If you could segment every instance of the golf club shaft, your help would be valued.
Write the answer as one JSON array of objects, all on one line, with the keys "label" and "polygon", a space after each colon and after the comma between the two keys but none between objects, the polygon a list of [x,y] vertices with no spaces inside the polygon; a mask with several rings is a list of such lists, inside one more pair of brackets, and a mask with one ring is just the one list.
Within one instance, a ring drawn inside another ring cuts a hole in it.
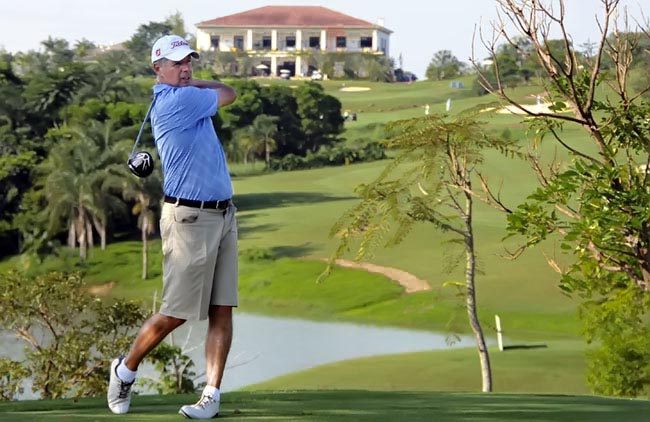
[{"label": "golf club shaft", "polygon": [[155,96],[148,109],[140,128],[133,147],[131,154],[132,155],[134,154],[137,146],[139,142],[144,129],[146,123],[149,118],[153,107],[156,100]]}]

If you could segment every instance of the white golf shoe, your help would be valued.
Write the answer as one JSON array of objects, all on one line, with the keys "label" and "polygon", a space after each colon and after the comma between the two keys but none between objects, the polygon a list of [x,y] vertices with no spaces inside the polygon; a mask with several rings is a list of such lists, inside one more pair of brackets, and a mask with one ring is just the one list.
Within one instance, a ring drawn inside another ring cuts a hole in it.
[{"label": "white golf shoe", "polygon": [[131,388],[134,382],[128,383],[122,381],[117,375],[116,369],[125,356],[121,356],[112,362],[110,370],[110,377],[107,395],[108,406],[111,411],[116,414],[123,414],[128,412],[131,398]]},{"label": "white golf shoe", "polygon": [[219,399],[214,399],[211,395],[203,394],[200,400],[196,403],[192,405],[185,405],[179,410],[179,414],[191,419],[208,419],[217,417],[219,413],[220,403]]}]

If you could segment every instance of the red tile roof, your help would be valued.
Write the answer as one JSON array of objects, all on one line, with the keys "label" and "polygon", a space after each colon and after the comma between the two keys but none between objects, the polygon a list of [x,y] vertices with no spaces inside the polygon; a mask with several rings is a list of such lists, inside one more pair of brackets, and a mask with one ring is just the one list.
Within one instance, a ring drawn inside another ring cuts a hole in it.
[{"label": "red tile roof", "polygon": [[352,17],[321,6],[266,6],[239,13],[197,23],[197,27],[214,26],[227,26],[238,27],[242,26],[259,27],[299,27],[346,28],[350,27],[359,28],[382,28],[382,27],[363,20]]}]

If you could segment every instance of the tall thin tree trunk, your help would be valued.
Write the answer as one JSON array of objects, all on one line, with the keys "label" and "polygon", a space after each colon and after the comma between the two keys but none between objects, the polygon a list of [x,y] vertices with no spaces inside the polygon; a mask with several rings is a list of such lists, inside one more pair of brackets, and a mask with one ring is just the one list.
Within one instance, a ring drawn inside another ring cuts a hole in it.
[{"label": "tall thin tree trunk", "polygon": [[76,222],[74,218],[73,217],[70,221],[69,225],[67,243],[68,247],[73,248],[75,248],[76,244]]},{"label": "tall thin tree trunk", "polygon": [[269,141],[265,139],[265,156],[266,168],[269,169],[270,167],[270,142],[267,142]]},{"label": "tall thin tree trunk", "polygon": [[77,223],[79,232],[78,235],[79,250],[79,255],[82,260],[85,260],[87,255],[86,233],[85,214],[84,209],[81,205],[79,208],[79,213]]},{"label": "tall thin tree trunk", "polygon": [[97,232],[99,233],[100,237],[101,250],[105,250],[106,246],[106,224],[107,226],[105,219],[93,216],[93,224]]},{"label": "tall thin tree trunk", "polygon": [[482,384],[482,392],[492,392],[492,375],[489,355],[483,331],[481,327],[477,312],[475,285],[475,271],[476,267],[473,230],[472,223],[473,203],[471,193],[471,182],[467,173],[467,177],[466,184],[468,189],[465,193],[465,213],[464,218],[466,234],[464,239],[465,245],[467,262],[465,275],[466,277],[466,306],[469,320],[471,327],[476,339],[481,368]]},{"label": "tall thin tree trunk", "polygon": [[144,210],[140,211],[143,212],[143,217],[141,230],[142,240],[142,278],[143,280],[147,279],[148,271],[147,272],[148,264],[148,236],[147,234],[149,226],[148,217],[148,210]]},{"label": "tall thin tree trunk", "polygon": [[94,240],[93,235],[92,224],[89,218],[86,218],[86,223],[85,221],[86,226],[86,230],[87,242],[89,248],[94,248]]}]

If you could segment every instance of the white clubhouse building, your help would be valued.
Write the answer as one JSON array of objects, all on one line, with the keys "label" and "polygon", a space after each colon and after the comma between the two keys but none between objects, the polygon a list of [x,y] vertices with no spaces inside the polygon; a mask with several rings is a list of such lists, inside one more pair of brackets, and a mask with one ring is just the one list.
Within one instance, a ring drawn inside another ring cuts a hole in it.
[{"label": "white clubhouse building", "polygon": [[253,59],[253,67],[269,69],[271,75],[278,75],[281,69],[289,70],[291,75],[306,76],[314,69],[308,66],[306,56],[315,52],[326,53],[361,53],[389,56],[389,38],[392,31],[384,27],[319,6],[267,6],[198,23],[196,38],[198,51],[212,51],[245,53]]}]

